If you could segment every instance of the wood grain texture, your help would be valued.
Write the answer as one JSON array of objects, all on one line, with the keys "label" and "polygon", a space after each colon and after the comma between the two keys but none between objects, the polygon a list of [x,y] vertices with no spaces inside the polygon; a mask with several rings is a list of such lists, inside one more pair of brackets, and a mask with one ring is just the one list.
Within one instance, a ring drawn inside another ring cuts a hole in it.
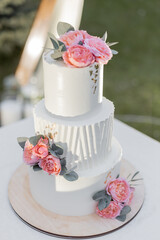
[{"label": "wood grain texture", "polygon": [[[142,180],[138,182],[135,191],[131,206],[132,211],[128,214],[125,222],[121,222],[117,220],[108,219],[104,219],[100,217],[95,214],[85,216],[77,217],[70,217],[58,215],[45,209],[38,204],[32,197],[31,193],[30,193],[27,169],[26,165],[22,164],[16,171],[12,177],[9,184],[8,189],[8,194],[10,203],[12,207],[17,214],[21,219],[32,227],[47,234],[68,238],[87,238],[99,236],[113,231],[123,226],[127,223],[134,218],[141,208],[144,200],[144,184]],[[131,172],[132,176],[136,171],[136,170],[127,160],[122,160],[121,175],[126,178]],[[137,174],[137,178],[139,178],[141,174]]]},{"label": "wood grain texture", "polygon": [[[20,85],[24,85],[28,83],[29,79],[34,71],[38,63],[38,62],[43,50],[43,45],[44,47],[47,36],[47,33],[49,29],[50,23],[51,18],[56,1],[57,0],[42,0],[41,2],[34,21],[30,32],[23,50],[21,58],[17,68],[16,71],[15,75]],[[42,48],[37,51],[33,54],[34,49],[33,49],[36,45],[36,41],[38,44],[40,41]],[[32,43],[34,43],[34,46],[32,46]]]}]

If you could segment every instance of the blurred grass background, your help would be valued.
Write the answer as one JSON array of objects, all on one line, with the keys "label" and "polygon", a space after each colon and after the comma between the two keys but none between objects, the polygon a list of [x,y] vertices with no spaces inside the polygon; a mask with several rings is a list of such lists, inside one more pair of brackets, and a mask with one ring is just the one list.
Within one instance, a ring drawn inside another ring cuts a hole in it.
[{"label": "blurred grass background", "polygon": [[[104,79],[104,95],[114,102],[116,109],[115,116],[119,119],[154,138],[160,141],[160,42],[160,30],[159,26],[160,20],[160,0],[154,0],[150,1],[142,0],[91,0],[85,0],[81,25],[80,29],[85,29],[91,34],[101,36],[107,29],[108,35],[108,42],[118,41],[120,43],[114,47],[119,53],[105,66]],[[0,87],[2,87],[1,83],[3,78],[7,75],[13,73],[18,63],[21,51],[35,15],[40,0],[15,0],[14,3],[9,0],[0,0]]]}]

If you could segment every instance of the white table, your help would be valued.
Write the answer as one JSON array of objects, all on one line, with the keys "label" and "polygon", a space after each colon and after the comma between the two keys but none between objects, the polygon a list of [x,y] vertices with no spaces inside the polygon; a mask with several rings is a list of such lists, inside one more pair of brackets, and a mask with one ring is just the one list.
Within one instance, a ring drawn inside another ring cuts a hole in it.
[{"label": "white table", "polygon": [[[114,134],[122,145],[123,149],[124,157],[132,163],[140,171],[145,183],[145,199],[143,207],[137,216],[128,224],[124,227],[108,235],[93,239],[102,239],[109,240],[107,239],[118,240],[160,240],[160,143],[141,133],[117,120],[115,120]],[[22,162],[22,152],[17,143],[16,138],[19,136],[29,136],[34,135],[33,119],[29,118],[3,128],[0,128],[0,167],[1,171],[0,176],[0,240],[39,240],[58,239],[53,237],[45,235],[29,227],[20,220],[15,214],[9,205],[8,198],[7,189],[10,178],[16,169]]]}]

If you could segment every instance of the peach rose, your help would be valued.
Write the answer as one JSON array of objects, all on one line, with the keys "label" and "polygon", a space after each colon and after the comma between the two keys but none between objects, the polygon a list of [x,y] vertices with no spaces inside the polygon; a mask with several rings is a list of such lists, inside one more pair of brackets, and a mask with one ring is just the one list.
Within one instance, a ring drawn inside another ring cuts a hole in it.
[{"label": "peach rose", "polygon": [[132,201],[134,194],[135,188],[131,187],[130,188],[130,194],[129,198],[127,202],[125,202],[125,205],[130,205]]},{"label": "peach rose", "polygon": [[88,49],[83,46],[79,45],[73,45],[75,46],[71,46],[65,53],[64,51],[63,57],[64,61],[68,66],[75,67],[85,67],[90,65],[94,63],[95,59],[95,58],[92,53]]},{"label": "peach rose", "polygon": [[48,145],[48,138],[42,139],[44,138],[40,138],[37,144],[33,149],[32,151],[33,155],[37,157],[42,159],[43,158],[47,156],[48,154],[48,150],[49,146]]},{"label": "peach rose", "polygon": [[33,154],[34,145],[33,145],[28,141],[30,140],[27,140],[24,147],[23,158],[24,162],[29,165],[33,165],[39,162],[39,157],[38,157],[34,155]]},{"label": "peach rose", "polygon": [[81,41],[83,43],[86,38],[90,38],[91,36],[85,31],[81,30],[77,30],[75,31],[70,31],[61,36],[60,37],[60,41],[62,41],[65,45],[67,48],[71,46],[76,45]]},{"label": "peach rose", "polygon": [[96,209],[96,213],[100,216],[104,218],[115,218],[120,215],[120,214],[122,207],[123,206],[121,206],[117,203],[115,201],[111,201],[108,207],[100,211],[97,205]]},{"label": "peach rose", "polygon": [[48,173],[50,174],[48,175],[53,174],[58,175],[61,171],[61,167],[60,160],[57,158],[51,155],[49,155],[45,158],[40,160],[39,165],[42,169]]},{"label": "peach rose", "polygon": [[112,57],[113,56],[112,53],[111,49],[109,47],[101,38],[97,37],[90,37],[92,38],[85,39],[84,44],[85,47],[87,48],[93,53],[96,58],[96,62],[104,64],[107,64],[108,62]]},{"label": "peach rose", "polygon": [[117,178],[117,179],[109,181],[109,183],[107,185],[106,189],[107,193],[111,195],[113,199],[119,203],[124,203],[128,201],[130,196],[131,191],[130,188],[130,187],[127,181],[123,178]]}]

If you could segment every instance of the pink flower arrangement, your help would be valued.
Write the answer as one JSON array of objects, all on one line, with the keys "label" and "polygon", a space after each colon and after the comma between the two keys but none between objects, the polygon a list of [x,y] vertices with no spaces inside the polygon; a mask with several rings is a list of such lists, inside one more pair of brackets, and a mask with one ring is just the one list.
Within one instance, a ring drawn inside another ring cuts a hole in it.
[{"label": "pink flower arrangement", "polygon": [[67,23],[61,22],[59,22],[57,26],[57,31],[60,36],[59,39],[55,39],[57,38],[52,34],[50,34],[50,38],[54,48],[54,52],[53,52],[52,56],[54,60],[58,59],[63,58],[63,59],[67,66],[79,68],[86,67],[96,62],[100,64],[107,64],[110,59],[111,61],[112,55],[113,57],[112,51],[115,54],[119,53],[115,51],[116,50],[111,50],[109,46],[117,44],[118,43],[106,43],[107,34],[105,33],[103,37],[104,38],[95,37],[97,36],[92,36],[85,31],[83,30],[74,30],[74,27]]},{"label": "pink flower arrangement", "polygon": [[[72,31],[65,34],[60,37],[60,40],[67,46],[67,50],[63,54],[63,59],[65,63],[69,66],[76,67],[85,67],[90,65],[94,63],[95,62],[103,64],[107,64],[108,62],[112,57],[112,52],[108,45],[100,38],[89,35],[86,31],[76,31]],[[82,45],[78,45],[79,42]]]},{"label": "pink flower arrangement", "polygon": [[93,62],[94,64],[95,59],[94,55],[88,49],[83,46],[79,45],[75,45],[68,48],[68,49],[63,55],[64,62],[69,66],[74,67],[85,67],[91,65]]},{"label": "pink flower arrangement", "polygon": [[130,187],[127,181],[123,178],[116,178],[118,179],[111,180],[107,185],[106,190],[109,195],[111,195],[114,200],[119,203],[124,203],[128,201],[131,193]]},{"label": "pink flower arrangement", "polygon": [[59,175],[59,174],[61,171],[61,167],[60,160],[57,158],[51,155],[48,155],[48,156],[40,160],[39,165],[42,169],[48,173],[50,174],[48,175],[52,174]]},{"label": "pink flower arrangement", "polygon": [[[98,203],[96,209],[96,213],[100,216],[104,218],[116,218],[116,219],[121,221],[125,221],[126,217],[126,216],[131,210],[130,205],[132,201],[134,194],[135,188],[131,186],[130,185],[127,181],[127,180],[121,177],[116,177],[118,178],[109,181],[105,189],[94,194],[92,198],[93,200],[98,201]],[[135,179],[135,176],[140,172],[136,172],[130,180],[130,182],[135,181],[142,180],[140,179]]]},{"label": "pink flower arrangement", "polygon": [[66,160],[64,156],[63,155],[63,150],[61,146],[55,144],[52,138],[49,138],[45,136],[41,135],[36,135],[38,136],[33,136],[29,138],[25,137],[18,137],[17,139],[19,144],[23,149],[23,159],[26,164],[32,166],[34,171],[37,171],[42,170],[46,172],[50,175],[59,175],[63,176],[66,180],[71,181],[75,181],[78,179],[78,175],[72,168],[69,170],[66,165]]},{"label": "pink flower arrangement", "polygon": [[100,216],[104,218],[115,218],[120,215],[121,209],[122,211],[122,206],[114,201],[111,201],[108,207],[107,207],[100,211],[97,205],[96,209],[96,213]]}]

